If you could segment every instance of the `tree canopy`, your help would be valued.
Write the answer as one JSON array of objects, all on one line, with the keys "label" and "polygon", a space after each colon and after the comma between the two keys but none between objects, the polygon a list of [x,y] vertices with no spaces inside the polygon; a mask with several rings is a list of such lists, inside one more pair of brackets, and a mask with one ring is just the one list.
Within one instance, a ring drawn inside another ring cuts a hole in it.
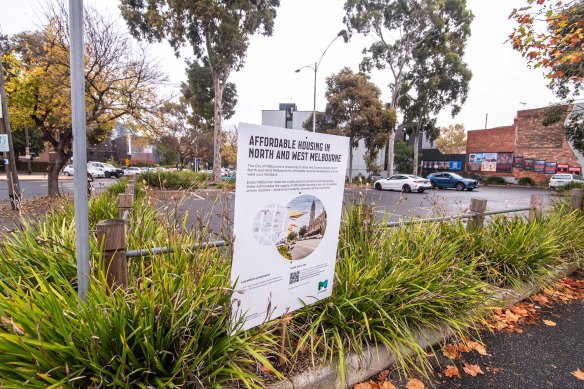
[{"label": "tree canopy", "polygon": [[[20,33],[10,38],[8,54],[12,57],[10,77],[6,80],[11,119],[15,128],[33,127],[42,132],[43,140],[49,142],[56,152],[56,160],[49,172],[48,195],[58,195],[58,173],[72,155],[72,134],[70,96],[69,33],[67,9],[61,1],[46,8],[46,24],[38,31]],[[125,120],[128,125],[139,126],[146,123],[146,117],[159,102],[155,91],[156,87],[165,82],[165,78],[146,54],[143,48],[136,50],[131,41],[131,37],[118,29],[115,22],[104,17],[92,8],[86,8],[84,15],[86,121],[88,136],[91,142],[99,142],[109,135],[119,121]]]},{"label": "tree canopy", "polygon": [[[449,52],[463,52],[465,43],[470,33],[470,24],[473,18],[471,11],[467,9],[465,0],[348,0],[344,3],[346,13],[344,20],[349,30],[373,37],[374,41],[370,46],[364,49],[365,56],[360,67],[367,71],[373,69],[388,70],[391,97],[390,106],[397,109],[399,100],[404,92],[411,91],[413,87],[410,76],[409,86],[404,88],[417,55],[419,65],[422,58],[454,61],[458,59],[451,58]],[[393,173],[393,136],[389,142],[390,152],[389,174]],[[446,42],[448,50],[442,47]]]},{"label": "tree canopy", "polygon": [[446,127],[440,128],[440,134],[436,141],[437,147],[441,153],[446,154],[462,154],[466,152],[466,134],[464,126],[461,124],[454,124]]},{"label": "tree canopy", "polygon": [[542,68],[549,81],[548,85],[560,98],[564,99],[581,93],[584,79],[584,49],[583,45],[584,33],[584,1],[580,0],[563,1],[555,0],[526,0],[526,6],[513,10],[509,17],[517,22],[517,26],[509,36],[509,40],[515,50],[521,53],[527,60],[529,65],[535,68]]},{"label": "tree canopy", "polygon": [[147,1],[121,0],[121,11],[133,35],[152,41],[160,41],[166,38],[178,54],[179,48],[187,43],[192,47],[195,58],[209,64],[212,76],[214,93],[214,143],[213,152],[214,167],[213,176],[216,183],[222,179],[220,173],[221,164],[222,98],[227,85],[227,81],[232,71],[237,71],[243,66],[251,35],[258,33],[269,36],[272,32],[279,0],[259,0],[255,1],[237,0],[151,0]]},{"label": "tree canopy", "polygon": [[[377,86],[371,82],[365,73],[355,73],[347,67],[326,79],[327,89],[325,95],[328,102],[325,115],[317,115],[318,130],[350,137],[349,170],[349,176],[352,177],[353,148],[357,147],[360,141],[364,139],[369,154],[373,153],[376,155],[379,149],[387,140],[395,125],[395,111],[390,108],[384,109],[380,99],[381,92]],[[310,122],[306,120],[305,125]]]}]

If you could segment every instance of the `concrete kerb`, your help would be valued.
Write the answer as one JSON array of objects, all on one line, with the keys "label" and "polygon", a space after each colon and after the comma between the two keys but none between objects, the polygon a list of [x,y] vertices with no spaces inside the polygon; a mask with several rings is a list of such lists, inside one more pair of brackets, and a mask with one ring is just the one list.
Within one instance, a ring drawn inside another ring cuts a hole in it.
[{"label": "concrete kerb", "polygon": [[[346,372],[344,388],[347,388],[365,380],[394,365],[397,361],[397,354],[383,345],[373,345],[366,348],[363,355],[352,353],[346,357]],[[299,374],[268,386],[269,389],[319,389],[342,388],[338,365],[338,360],[315,368],[310,368]],[[541,287],[532,283],[526,283],[514,289],[501,289],[496,295],[494,299],[485,305],[489,306],[496,306],[507,308],[539,291]],[[434,346],[451,337],[452,333],[445,329],[440,331],[427,329],[416,334],[417,343],[423,348]],[[554,274],[551,281],[556,281],[572,273],[579,267],[575,263],[558,269]]]}]

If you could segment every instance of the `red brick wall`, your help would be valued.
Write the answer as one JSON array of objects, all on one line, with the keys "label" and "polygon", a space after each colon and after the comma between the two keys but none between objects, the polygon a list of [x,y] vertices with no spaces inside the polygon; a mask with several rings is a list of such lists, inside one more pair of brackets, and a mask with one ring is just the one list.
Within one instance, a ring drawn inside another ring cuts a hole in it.
[{"label": "red brick wall", "polygon": [[511,126],[482,130],[467,131],[467,144],[466,149],[467,155],[470,153],[495,152],[515,152],[515,128]]},{"label": "red brick wall", "polygon": [[[522,156],[526,159],[543,160],[547,162],[556,162],[562,164],[577,165],[577,159],[567,141],[563,128],[564,119],[572,109],[569,105],[562,118],[555,124],[548,126],[542,124],[545,114],[545,108],[518,111],[515,121],[513,126],[483,130],[467,131],[467,161],[469,153],[490,152],[512,152],[516,155]],[[517,178],[524,177],[531,177],[536,183],[545,184],[552,175],[543,173],[514,168],[512,173],[487,172],[483,175],[512,175]]]}]

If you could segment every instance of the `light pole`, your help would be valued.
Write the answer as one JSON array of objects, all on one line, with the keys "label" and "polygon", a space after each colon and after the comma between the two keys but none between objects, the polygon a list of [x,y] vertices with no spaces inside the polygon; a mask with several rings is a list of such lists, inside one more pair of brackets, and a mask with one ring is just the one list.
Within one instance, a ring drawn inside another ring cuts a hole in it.
[{"label": "light pole", "polygon": [[316,92],[317,74],[318,68],[325,54],[330,47],[339,37],[344,37],[346,40],[346,34],[347,34],[345,30],[341,30],[336,36],[329,44],[324,51],[318,60],[318,61],[313,64],[307,65],[295,70],[296,74],[305,68],[311,68],[314,72],[314,77],[313,98],[313,132],[315,132],[316,126]]}]

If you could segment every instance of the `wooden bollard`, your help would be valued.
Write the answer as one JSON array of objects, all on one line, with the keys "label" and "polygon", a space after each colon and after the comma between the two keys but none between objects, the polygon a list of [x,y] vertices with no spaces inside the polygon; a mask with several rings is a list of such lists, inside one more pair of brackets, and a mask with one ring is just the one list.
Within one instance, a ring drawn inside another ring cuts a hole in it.
[{"label": "wooden bollard", "polygon": [[103,263],[106,274],[108,286],[113,290],[117,288],[121,288],[126,289],[128,285],[128,275],[126,253],[126,234],[125,230],[126,222],[122,219],[110,219],[98,222],[97,227],[97,237],[98,243],[103,249]]},{"label": "wooden bollard", "polygon": [[541,218],[543,210],[544,198],[543,196],[539,195],[531,195],[530,209],[528,219],[531,223],[532,222]]},{"label": "wooden bollard", "polygon": [[579,188],[573,188],[571,191],[570,203],[570,207],[572,210],[576,210],[581,209],[582,205],[583,189]]},{"label": "wooden bollard", "polygon": [[120,217],[125,220],[129,220],[131,215],[134,198],[134,193],[124,193],[118,195],[118,207],[120,211]]},{"label": "wooden bollard", "polygon": [[135,185],[133,184],[130,184],[126,185],[125,193],[130,194],[134,194],[135,190]]},{"label": "wooden bollard", "polygon": [[467,225],[467,231],[473,231],[482,228],[485,218],[484,214],[487,208],[487,200],[479,198],[471,198],[470,206],[469,209],[474,215],[469,221]]}]

